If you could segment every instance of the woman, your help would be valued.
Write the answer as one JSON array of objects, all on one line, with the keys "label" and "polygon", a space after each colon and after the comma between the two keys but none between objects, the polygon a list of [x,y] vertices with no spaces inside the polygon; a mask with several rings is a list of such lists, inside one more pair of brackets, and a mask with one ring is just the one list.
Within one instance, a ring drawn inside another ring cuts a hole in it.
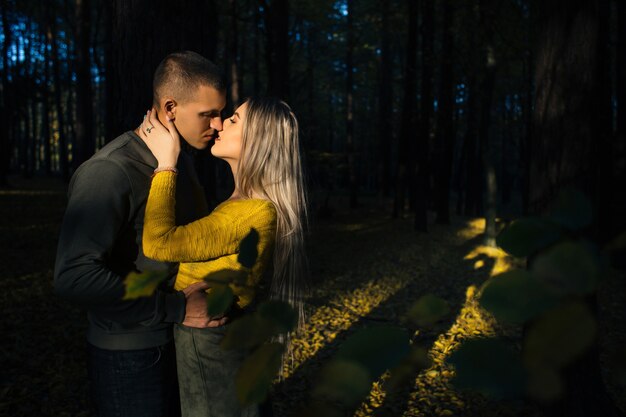
[{"label": "woman", "polygon": [[[243,270],[237,259],[238,244],[254,228],[259,234],[257,261],[249,272],[246,285],[230,285],[236,297],[237,307],[244,309],[253,301],[263,272],[273,264],[270,292],[273,298],[289,301],[302,316],[302,280],[305,261],[303,247],[303,224],[306,214],[306,206],[299,149],[297,120],[287,103],[271,98],[250,98],[240,105],[231,118],[224,121],[224,126],[211,149],[211,153],[229,164],[234,178],[235,188],[231,196],[206,217],[184,226],[176,226],[174,219],[176,176],[176,163],[180,149],[180,140],[173,122],[167,118],[167,130],[160,124],[156,116],[149,111],[141,129],[150,133],[142,136],[158,162],[147,203],[143,236],[143,248],[146,256],[160,261],[181,262],[174,288],[182,290],[201,281],[209,273],[226,269]],[[210,415],[228,416],[259,415],[256,407],[241,409],[237,400],[234,385],[234,376],[243,358],[241,352],[221,350],[218,345],[225,332],[224,326],[202,329],[176,325],[174,331],[183,416]]]}]

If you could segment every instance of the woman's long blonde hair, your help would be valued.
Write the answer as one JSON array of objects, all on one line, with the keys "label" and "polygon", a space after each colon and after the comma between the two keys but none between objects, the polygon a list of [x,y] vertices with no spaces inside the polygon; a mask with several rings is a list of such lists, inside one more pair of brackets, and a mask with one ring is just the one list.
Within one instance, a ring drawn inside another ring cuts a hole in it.
[{"label": "woman's long blonde hair", "polygon": [[247,107],[243,122],[241,153],[237,168],[238,178],[236,186],[245,198],[251,198],[253,191],[257,192],[272,202],[277,210],[277,230],[273,261],[273,273],[270,289],[270,298],[285,301],[292,305],[298,315],[298,329],[302,328],[304,317],[303,301],[308,289],[308,268],[304,246],[304,227],[307,221],[307,205],[300,150],[298,122],[290,107],[283,100],[267,97],[254,97],[246,99]]}]

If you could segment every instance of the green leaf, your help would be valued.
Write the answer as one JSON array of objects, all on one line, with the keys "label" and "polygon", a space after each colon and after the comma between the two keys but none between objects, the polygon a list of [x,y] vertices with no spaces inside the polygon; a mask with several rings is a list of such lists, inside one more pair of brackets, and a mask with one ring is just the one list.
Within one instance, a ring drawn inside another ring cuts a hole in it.
[{"label": "green leaf", "polygon": [[325,401],[338,401],[347,406],[359,404],[371,390],[372,378],[368,370],[359,363],[347,360],[331,360],[321,371],[319,383],[315,387],[313,394],[316,397],[321,398]]},{"label": "green leaf", "polygon": [[591,201],[579,190],[571,188],[562,190],[558,196],[550,211],[549,218],[554,222],[561,225],[570,230],[575,231],[583,229],[589,226],[593,220],[593,211]]},{"label": "green leaf", "polygon": [[477,391],[488,397],[498,399],[521,398],[524,394],[526,383],[526,374],[520,358],[501,340],[492,338],[486,339],[473,339],[465,341],[460,348],[449,356],[448,362],[456,368],[456,374],[452,382],[458,389],[469,389]]},{"label": "green leaf", "polygon": [[243,239],[240,244],[238,259],[238,262],[245,267],[252,268],[254,265],[258,256],[258,252],[257,247],[259,240],[259,235],[256,229],[252,228],[250,232]]},{"label": "green leaf", "polygon": [[586,295],[596,290],[600,274],[600,265],[599,261],[589,246],[581,242],[565,241],[537,256],[531,267],[532,274],[541,281],[562,294]]},{"label": "green leaf", "polygon": [[553,369],[542,368],[532,370],[529,375],[528,389],[528,393],[531,398],[541,401],[552,401],[559,398],[563,393],[564,390],[563,381],[560,375]]},{"label": "green leaf", "polygon": [[525,270],[513,270],[493,277],[486,284],[482,292],[480,300],[481,306],[492,314],[500,322],[516,323],[521,324],[538,315],[544,311],[555,306],[559,299],[555,294],[547,289],[545,285]]},{"label": "green leaf", "polygon": [[123,297],[123,300],[135,299],[141,297],[147,297],[153,294],[161,282],[163,282],[169,275],[167,271],[151,271],[147,270],[140,273],[134,272],[129,273],[125,279],[124,283],[125,287],[125,293]]},{"label": "green leaf", "polygon": [[530,327],[525,339],[524,358],[527,364],[533,368],[559,369],[569,364],[591,346],[596,336],[596,321],[586,304],[580,301],[569,301],[547,312],[534,323]]},{"label": "green leaf", "polygon": [[336,357],[339,360],[353,361],[358,363],[367,369],[373,378],[377,378],[386,370],[395,367],[410,351],[409,336],[406,330],[400,328],[388,326],[377,326],[359,330],[347,339],[340,347]]},{"label": "green leaf", "polygon": [[205,276],[203,280],[212,286],[216,284],[226,284],[245,285],[247,281],[248,273],[247,271],[239,270],[227,269],[223,269],[211,273]]},{"label": "green leaf", "polygon": [[288,333],[295,327],[297,319],[296,312],[288,303],[280,301],[269,301],[261,304],[258,309],[260,316],[274,324],[278,332],[283,333]]},{"label": "green leaf", "polygon": [[562,232],[558,226],[548,221],[538,218],[526,218],[517,220],[500,232],[496,239],[496,243],[505,251],[510,254],[517,257],[526,257],[556,242],[561,238]]},{"label": "green leaf", "polygon": [[281,358],[284,348],[282,344],[278,343],[269,343],[261,346],[245,360],[237,372],[235,379],[235,383],[238,399],[243,406],[261,403],[265,399],[272,381],[278,373],[281,363]]},{"label": "green leaf", "polygon": [[274,324],[255,313],[240,318],[234,321],[230,324],[226,333],[220,344],[223,349],[248,349],[253,348],[267,341],[276,334],[276,329]]},{"label": "green leaf", "polygon": [[405,356],[398,365],[390,370],[390,376],[385,382],[385,390],[387,393],[400,390],[408,384],[414,382],[415,375],[416,375],[423,370],[432,366],[432,361],[428,355],[428,350],[422,347],[416,347],[412,346],[409,355]]},{"label": "green leaf", "polygon": [[234,299],[234,295],[232,289],[227,285],[217,285],[212,287],[210,291],[207,295],[207,314],[211,317],[221,315],[227,311],[231,306]]},{"label": "green leaf", "polygon": [[421,297],[412,305],[407,314],[408,318],[419,326],[425,326],[433,324],[449,314],[450,309],[446,301],[432,294],[428,294]]}]

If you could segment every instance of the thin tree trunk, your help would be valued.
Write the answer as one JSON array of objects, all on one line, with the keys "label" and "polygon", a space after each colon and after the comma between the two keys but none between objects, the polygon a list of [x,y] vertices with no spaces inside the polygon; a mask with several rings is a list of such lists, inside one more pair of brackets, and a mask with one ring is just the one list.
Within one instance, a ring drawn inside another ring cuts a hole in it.
[{"label": "thin tree trunk", "polygon": [[68,149],[67,142],[67,136],[65,130],[65,119],[64,117],[66,113],[63,107],[62,101],[60,65],[58,52],[56,19],[52,13],[49,17],[50,21],[48,32],[48,38],[51,44],[51,58],[54,90],[54,100],[55,112],[57,119],[57,125],[59,138],[58,143],[58,157],[60,174],[63,180],[68,181],[69,177]]},{"label": "thin tree trunk", "polygon": [[43,151],[43,171],[45,175],[51,175],[51,151],[50,106],[50,64],[49,52],[48,51],[49,39],[47,35],[48,27],[46,27],[46,31],[43,35],[44,53],[44,84],[42,87],[42,99],[43,103],[42,110],[42,129]]},{"label": "thin tree trunk", "polygon": [[346,146],[346,152],[348,168],[348,180],[350,192],[350,199],[349,204],[352,209],[357,207],[357,189],[358,185],[356,175],[354,140],[354,82],[353,63],[354,39],[353,16],[354,12],[353,5],[353,0],[347,0],[347,42],[346,65]]},{"label": "thin tree trunk", "polygon": [[453,39],[452,25],[454,19],[451,0],[442,0],[443,13],[442,28],[443,36],[440,68],[439,107],[438,112],[436,142],[442,144],[443,148],[442,157],[438,178],[437,197],[437,217],[436,222],[440,224],[450,224],[450,184],[452,173],[454,138],[453,114],[454,110],[454,92],[452,51],[454,38]]},{"label": "thin tree trunk", "polygon": [[260,0],[264,7],[264,12],[265,26],[267,38],[266,47],[266,57],[268,73],[268,94],[289,101],[289,43],[288,30],[289,0],[274,0],[270,1]]},{"label": "thin tree trunk", "polygon": [[379,118],[379,133],[378,142],[379,156],[377,160],[378,170],[378,189],[380,194],[385,197],[389,196],[391,181],[390,176],[391,148],[390,144],[393,137],[393,125],[392,121],[393,113],[393,84],[392,80],[393,76],[393,68],[391,60],[389,11],[390,7],[390,0],[383,0],[382,5],[382,18],[381,51],[379,65],[379,92],[378,96]]},{"label": "thin tree trunk", "polygon": [[416,145],[415,157],[417,162],[413,187],[413,200],[415,204],[415,212],[414,227],[416,231],[426,232],[428,220],[427,212],[430,195],[429,188],[429,146],[431,126],[431,121],[434,111],[433,91],[432,84],[434,68],[434,23],[435,17],[433,0],[422,0],[421,4],[422,10],[422,67],[420,119],[417,137],[415,141]]},{"label": "thin tree trunk", "polygon": [[9,73],[10,69],[8,56],[9,48],[12,43],[12,34],[9,25],[8,12],[9,14],[8,0],[2,0],[1,4],[1,16],[3,28],[4,41],[2,44],[2,56],[3,70],[1,75],[2,89],[2,106],[3,110],[0,114],[3,128],[0,131],[0,187],[6,187],[8,184],[8,177],[10,165],[10,156],[12,152],[11,146],[12,128],[13,124],[7,122],[11,119],[11,106],[8,104],[12,102],[11,94],[12,86],[9,82]]},{"label": "thin tree trunk", "polygon": [[93,112],[92,108],[93,98],[91,81],[90,38],[91,17],[90,0],[76,0],[76,73],[77,77],[76,96],[76,115],[75,128],[76,132],[75,143],[76,148],[73,152],[72,164],[74,172],[81,163],[90,158],[93,154],[95,150],[95,144],[93,124]]},{"label": "thin tree trunk", "polygon": [[398,153],[398,159],[396,179],[396,188],[393,212],[393,217],[396,218],[403,215],[407,191],[410,185],[409,179],[412,165],[410,156],[411,142],[411,138],[414,133],[414,113],[416,105],[415,101],[416,81],[416,68],[417,60],[416,56],[417,44],[417,29],[418,11],[417,2],[413,0],[407,0],[408,6],[408,23],[407,40],[405,48],[406,58],[404,80],[404,93],[402,109],[400,139]]},{"label": "thin tree trunk", "polygon": [[496,14],[486,15],[493,12],[495,5],[488,0],[479,0],[479,11],[481,26],[485,28],[486,42],[482,58],[483,72],[483,80],[480,90],[481,98],[479,127],[478,132],[481,143],[482,170],[484,174],[486,202],[485,221],[485,245],[493,247],[497,246],[495,241],[497,232],[496,225],[497,197],[497,181],[492,144],[490,136],[491,114],[497,64],[493,42],[493,33],[491,21],[495,20]]},{"label": "thin tree trunk", "polygon": [[228,50],[229,61],[230,65],[229,72],[231,84],[230,93],[234,111],[238,105],[240,100],[240,83],[238,63],[237,64],[238,56],[238,31],[237,26],[238,22],[237,15],[237,4],[236,0],[229,0],[230,4],[231,18],[231,30],[229,31],[230,37],[230,44]]}]

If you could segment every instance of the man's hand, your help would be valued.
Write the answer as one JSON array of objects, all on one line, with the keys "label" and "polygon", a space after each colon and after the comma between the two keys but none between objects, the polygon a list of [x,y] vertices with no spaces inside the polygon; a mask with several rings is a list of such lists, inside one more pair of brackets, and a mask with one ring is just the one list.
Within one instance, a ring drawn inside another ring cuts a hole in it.
[{"label": "man's hand", "polygon": [[206,295],[205,290],[209,287],[207,283],[203,281],[191,285],[183,290],[186,298],[186,312],[184,320],[182,324],[189,327],[199,328],[216,327],[223,325],[228,321],[228,318],[224,316],[214,317],[209,317],[207,313]]}]

